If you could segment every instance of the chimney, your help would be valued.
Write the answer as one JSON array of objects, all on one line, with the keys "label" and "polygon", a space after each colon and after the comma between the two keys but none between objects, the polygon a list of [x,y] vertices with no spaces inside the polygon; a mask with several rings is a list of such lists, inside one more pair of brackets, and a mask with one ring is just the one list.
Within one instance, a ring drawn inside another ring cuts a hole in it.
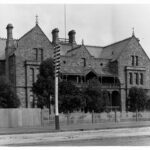
[{"label": "chimney", "polygon": [[13,25],[12,24],[8,24],[6,28],[7,30],[7,39],[6,46],[7,48],[10,47],[14,46],[13,39],[13,33],[12,35]]},{"label": "chimney", "polygon": [[14,50],[14,44],[12,32],[13,28],[12,24],[8,24],[6,28],[7,30],[7,38],[6,42],[5,55],[6,58],[5,63],[5,74],[7,79],[9,79],[9,54],[12,50],[13,48]]},{"label": "chimney", "polygon": [[52,30],[52,42],[53,44],[57,44],[59,41],[59,30],[60,29],[56,28]]},{"label": "chimney", "polygon": [[75,34],[76,34],[75,30],[71,30],[71,32],[70,30],[68,34],[69,36],[69,43],[73,44],[76,43],[75,38]]}]

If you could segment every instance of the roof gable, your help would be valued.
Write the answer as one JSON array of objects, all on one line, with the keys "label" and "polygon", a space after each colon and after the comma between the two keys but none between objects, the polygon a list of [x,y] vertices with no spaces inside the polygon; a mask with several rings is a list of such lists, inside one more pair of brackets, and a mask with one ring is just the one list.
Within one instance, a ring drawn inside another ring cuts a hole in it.
[{"label": "roof gable", "polygon": [[103,51],[101,53],[100,58],[104,58],[109,59],[116,60],[119,56],[124,48],[127,46],[131,39],[131,37],[123,40],[110,45],[103,47]]},{"label": "roof gable", "polygon": [[86,45],[86,47],[90,54],[96,58],[99,58],[101,55],[103,48],[103,47],[98,46],[94,46]]},{"label": "roof gable", "polygon": [[51,44],[50,40],[49,40],[38,24],[36,24],[33,28],[21,37],[18,41],[18,45],[22,43],[27,44],[25,43],[31,41],[31,40],[39,42],[37,41],[39,41],[38,38],[40,38],[46,40]]},{"label": "roof gable", "polygon": [[83,57],[87,58],[92,57],[92,56],[84,45],[79,45],[81,46],[78,46],[68,51],[67,51],[66,55],[69,56],[74,56],[80,58],[85,58]]}]

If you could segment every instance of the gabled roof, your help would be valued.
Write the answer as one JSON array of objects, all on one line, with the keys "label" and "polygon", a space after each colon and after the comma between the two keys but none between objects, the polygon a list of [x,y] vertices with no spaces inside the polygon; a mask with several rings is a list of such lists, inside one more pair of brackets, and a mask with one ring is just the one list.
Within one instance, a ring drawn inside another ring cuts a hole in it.
[{"label": "gabled roof", "polygon": [[103,47],[103,51],[101,53],[100,57],[102,58],[111,59],[115,60],[120,54],[122,51],[128,44],[132,38],[132,37],[125,39],[121,41],[111,44],[107,46]]},{"label": "gabled roof", "polygon": [[[114,60],[117,59],[117,58],[125,47],[126,47],[129,42],[133,37],[128,37],[130,38],[127,38],[123,40],[116,42],[106,46],[99,46],[85,45],[86,48],[91,56],[94,56],[95,58],[106,59],[110,59]],[[78,46],[72,49],[71,48],[70,46],[70,50],[66,51],[66,53],[79,49],[81,45],[78,45]]]},{"label": "gabled roof", "polygon": [[89,52],[85,45],[79,45],[67,51],[66,55],[69,55],[69,57],[72,52],[76,52],[79,51],[80,53],[81,50],[85,50],[88,54],[88,55],[92,57],[91,53]]},{"label": "gabled roof", "polygon": [[37,30],[38,30],[42,31],[40,32],[43,33],[43,35],[45,35],[45,36],[50,43],[51,43],[51,42],[45,34],[42,30],[38,24],[36,24],[33,28],[23,35],[22,37],[18,39],[18,43],[20,41],[26,36],[30,34],[33,34],[31,33]]},{"label": "gabled roof", "polygon": [[95,46],[85,45],[90,54],[96,58],[99,58],[103,50],[103,47],[97,46]]}]

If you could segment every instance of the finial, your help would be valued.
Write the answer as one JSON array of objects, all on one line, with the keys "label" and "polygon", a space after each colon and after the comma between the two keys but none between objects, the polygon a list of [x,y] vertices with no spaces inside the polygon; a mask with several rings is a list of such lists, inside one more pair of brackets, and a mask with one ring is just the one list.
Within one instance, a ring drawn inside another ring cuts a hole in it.
[{"label": "finial", "polygon": [[134,26],[132,29],[132,36],[135,36],[134,30]]},{"label": "finial", "polygon": [[36,25],[38,25],[38,15],[36,15]]},{"label": "finial", "polygon": [[84,40],[82,38],[82,45],[84,45]]}]

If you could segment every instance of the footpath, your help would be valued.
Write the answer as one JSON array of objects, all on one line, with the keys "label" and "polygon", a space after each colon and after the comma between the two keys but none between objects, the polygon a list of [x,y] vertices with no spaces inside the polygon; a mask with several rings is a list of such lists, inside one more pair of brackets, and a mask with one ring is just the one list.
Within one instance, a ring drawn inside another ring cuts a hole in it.
[{"label": "footpath", "polygon": [[116,122],[98,123],[93,123],[79,124],[61,125],[60,123],[60,130],[55,130],[55,125],[39,127],[25,127],[7,128],[0,128],[0,135],[20,134],[25,134],[30,133],[28,134],[35,133],[43,133],[56,132],[73,131],[78,131],[95,130],[111,129],[122,128],[133,128],[146,127],[150,127],[150,121],[133,121],[131,122]]}]

